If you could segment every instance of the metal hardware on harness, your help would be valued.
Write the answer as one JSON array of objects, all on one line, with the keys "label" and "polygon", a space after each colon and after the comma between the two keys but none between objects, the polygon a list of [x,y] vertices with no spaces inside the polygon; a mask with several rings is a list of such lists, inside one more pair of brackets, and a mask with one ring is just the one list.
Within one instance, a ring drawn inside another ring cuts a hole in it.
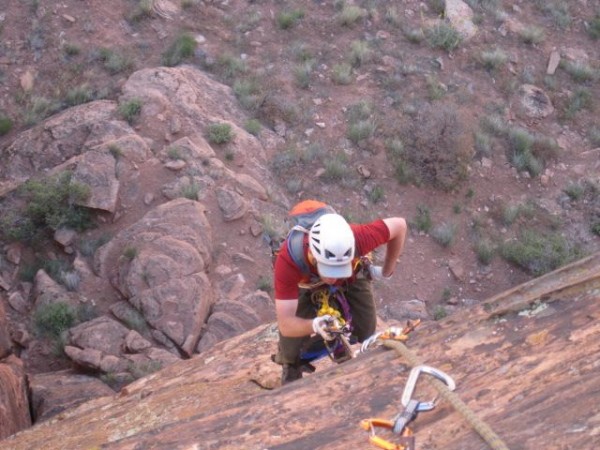
[{"label": "metal hardware on harness", "polygon": [[403,328],[397,327],[390,327],[382,332],[378,332],[372,335],[362,342],[360,353],[364,353],[375,344],[378,340],[393,339],[393,340],[406,341],[408,338],[408,334],[414,330],[420,323],[420,319],[413,321],[407,321],[407,325]]},{"label": "metal hardware on harness", "polygon": [[355,355],[350,343],[349,338],[351,331],[348,325],[341,325],[340,321],[336,318],[333,318],[331,326],[327,331],[335,337],[332,341],[323,340],[330,358],[337,363],[341,363],[353,358]]},{"label": "metal hardware on harness", "polygon": [[407,427],[405,427],[400,438],[400,443],[393,443],[376,435],[376,428],[392,429],[394,424],[392,421],[381,419],[373,418],[371,419],[365,419],[361,421],[360,426],[366,431],[370,431],[369,441],[374,445],[385,450],[415,450],[415,440],[412,431]]}]

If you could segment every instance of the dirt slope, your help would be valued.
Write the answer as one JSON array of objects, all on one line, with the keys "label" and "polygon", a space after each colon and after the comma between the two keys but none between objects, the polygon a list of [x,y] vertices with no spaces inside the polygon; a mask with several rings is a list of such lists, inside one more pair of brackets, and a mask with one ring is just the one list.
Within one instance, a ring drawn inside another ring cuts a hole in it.
[{"label": "dirt slope", "polygon": [[[400,400],[409,369],[405,361],[394,351],[378,347],[343,365],[337,366],[326,363],[313,375],[281,388],[266,391],[259,386],[274,377],[279,369],[268,360],[276,344],[275,328],[269,324],[220,344],[206,354],[174,365],[128,386],[119,394],[94,400],[3,441],[2,448],[19,449],[109,448],[114,449],[326,449],[371,448],[367,433],[357,426],[362,419],[373,417],[392,419],[400,410]],[[566,282],[571,292],[551,302],[523,301],[521,313],[509,313],[501,317],[491,315],[482,308],[469,317],[455,317],[422,326],[411,335],[408,346],[421,360],[450,374],[457,383],[456,393],[478,418],[487,422],[510,449],[591,449],[600,446],[600,384],[597,355],[600,350],[600,330],[597,304],[600,299],[600,254],[564,270],[589,269],[589,273],[577,283]],[[483,440],[450,405],[442,400],[432,412],[420,413],[412,425],[419,449],[441,448],[466,450],[487,448]],[[430,400],[436,392],[426,383],[419,381],[414,398]],[[542,289],[547,280],[541,279],[520,287],[521,294]],[[562,286],[556,285],[544,298],[550,299]],[[561,279],[562,272],[552,273],[554,282]],[[394,436],[383,432],[383,437],[393,440]],[[507,296],[497,304],[512,300]]]}]

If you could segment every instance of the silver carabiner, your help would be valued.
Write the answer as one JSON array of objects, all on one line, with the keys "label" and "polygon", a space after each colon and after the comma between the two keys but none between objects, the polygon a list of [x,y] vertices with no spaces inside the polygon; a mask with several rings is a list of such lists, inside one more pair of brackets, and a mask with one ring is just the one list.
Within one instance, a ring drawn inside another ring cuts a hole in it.
[{"label": "silver carabiner", "polygon": [[[439,380],[445,383],[450,391],[454,391],[456,387],[454,380],[446,373],[438,369],[425,365],[420,365],[413,368],[410,373],[402,395],[401,401],[402,405],[406,408],[411,400],[419,377],[421,373],[426,373],[433,376]],[[416,409],[416,412],[429,411],[434,409],[436,399],[429,402],[419,402]]]}]

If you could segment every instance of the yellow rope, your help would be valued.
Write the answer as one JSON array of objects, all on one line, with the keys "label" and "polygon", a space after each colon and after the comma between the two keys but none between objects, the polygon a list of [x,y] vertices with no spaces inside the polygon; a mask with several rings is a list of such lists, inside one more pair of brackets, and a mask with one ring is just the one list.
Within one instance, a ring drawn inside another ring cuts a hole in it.
[{"label": "yellow rope", "polygon": [[[454,392],[450,391],[446,385],[437,379],[430,377],[425,378],[439,392],[440,396],[446,400],[459,412],[460,412],[467,421],[478,433],[489,446],[495,450],[510,450],[501,439],[489,426],[478,417],[472,411]],[[406,359],[412,367],[423,364],[416,355],[401,342],[397,340],[384,340],[383,343],[386,347],[394,349],[398,354]]]}]

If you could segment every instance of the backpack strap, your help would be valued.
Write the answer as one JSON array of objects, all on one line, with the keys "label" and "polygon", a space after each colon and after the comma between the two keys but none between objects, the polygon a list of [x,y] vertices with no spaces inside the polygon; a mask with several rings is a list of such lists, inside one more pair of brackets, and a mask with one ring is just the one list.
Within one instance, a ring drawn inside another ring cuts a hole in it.
[{"label": "backpack strap", "polygon": [[293,261],[303,274],[310,274],[310,267],[304,253],[304,238],[308,233],[308,229],[298,225],[293,227],[288,234],[287,241],[287,247],[288,253]]}]

